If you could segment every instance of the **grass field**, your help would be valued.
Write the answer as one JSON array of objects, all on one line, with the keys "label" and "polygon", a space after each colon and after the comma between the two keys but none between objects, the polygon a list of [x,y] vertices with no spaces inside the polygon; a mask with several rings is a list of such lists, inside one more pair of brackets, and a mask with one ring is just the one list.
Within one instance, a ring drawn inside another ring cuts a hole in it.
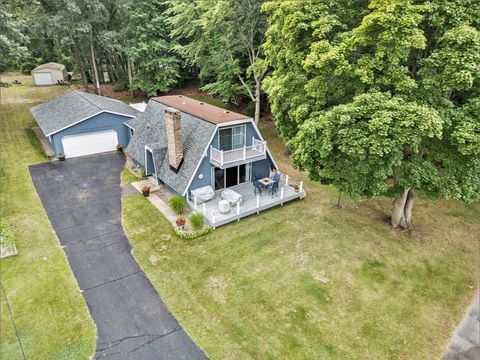
[{"label": "grass field", "polygon": [[30,76],[2,76],[2,81],[10,81],[16,78],[21,80],[22,84],[1,90],[0,129],[0,158],[1,162],[0,181],[0,216],[10,223],[16,236],[16,245],[20,255],[0,260],[1,283],[6,295],[0,290],[1,309],[0,324],[0,359],[23,359],[21,349],[7,305],[8,300],[23,348],[27,359],[87,359],[94,353],[96,330],[63,251],[55,235],[30,178],[27,165],[47,161],[31,128],[35,122],[28,109],[35,103],[49,99],[64,92],[66,87],[32,87]]},{"label": "grass field", "polygon": [[[418,199],[414,212],[415,229],[411,232],[402,232],[391,229],[386,220],[391,206],[391,199],[381,198],[354,203],[345,200],[343,209],[335,208],[337,190],[306,181],[307,198],[276,208],[217,229],[211,234],[193,241],[180,240],[174,235],[170,225],[142,195],[124,198],[123,221],[135,256],[168,306],[193,338],[212,359],[438,359],[449,342],[451,334],[471,301],[477,287],[479,263],[480,204],[466,205],[455,201]],[[290,168],[288,153],[280,141],[272,123],[263,123],[262,131],[282,171],[303,179],[304,175]]]}]

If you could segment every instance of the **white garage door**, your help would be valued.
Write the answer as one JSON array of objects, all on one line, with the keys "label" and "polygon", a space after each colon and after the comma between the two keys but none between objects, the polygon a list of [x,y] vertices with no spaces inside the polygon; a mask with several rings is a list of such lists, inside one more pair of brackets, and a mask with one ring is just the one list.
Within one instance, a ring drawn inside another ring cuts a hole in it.
[{"label": "white garage door", "polygon": [[116,150],[118,142],[117,134],[115,130],[106,131],[82,134],[78,135],[66,136],[62,138],[62,143],[65,155],[68,158],[88,155]]},{"label": "white garage door", "polygon": [[47,72],[43,73],[34,73],[35,83],[37,85],[53,85],[53,82],[51,74]]}]

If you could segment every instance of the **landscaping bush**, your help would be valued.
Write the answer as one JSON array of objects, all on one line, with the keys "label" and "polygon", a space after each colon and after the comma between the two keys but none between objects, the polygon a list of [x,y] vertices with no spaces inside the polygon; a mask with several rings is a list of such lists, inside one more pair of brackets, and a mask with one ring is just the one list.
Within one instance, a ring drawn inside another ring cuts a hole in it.
[{"label": "landscaping bush", "polygon": [[215,229],[211,226],[206,226],[198,230],[195,230],[191,232],[186,231],[182,228],[178,227],[175,228],[175,233],[181,238],[185,240],[191,240],[210,233]]},{"label": "landscaping bush", "polygon": [[203,228],[205,221],[204,215],[200,213],[196,212],[192,214],[191,214],[189,218],[189,220],[192,226],[195,230],[199,230],[199,229]]},{"label": "landscaping bush", "polygon": [[178,195],[173,195],[169,200],[169,206],[176,214],[181,215],[185,213],[187,211],[188,207],[186,201],[182,196]]}]

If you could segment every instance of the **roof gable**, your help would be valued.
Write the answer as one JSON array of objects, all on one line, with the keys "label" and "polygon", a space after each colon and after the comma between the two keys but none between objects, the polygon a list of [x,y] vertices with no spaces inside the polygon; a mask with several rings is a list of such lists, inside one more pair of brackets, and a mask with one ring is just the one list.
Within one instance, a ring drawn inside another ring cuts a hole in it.
[{"label": "roof gable", "polygon": [[94,116],[103,112],[109,112],[121,115],[132,117],[136,115],[138,111],[124,103],[117,100],[77,91],[73,91],[42,104],[32,107],[30,110],[41,129],[44,134],[48,136],[86,120]]},{"label": "roof gable", "polygon": [[216,125],[193,116],[187,113],[182,112],[181,117],[181,121],[183,148],[183,162],[177,174],[170,168],[168,159],[167,148],[167,141],[165,129],[164,115],[164,111],[168,106],[153,100],[150,100],[144,113],[140,113],[136,118],[128,121],[127,124],[135,129],[134,135],[125,151],[144,167],[145,155],[145,145],[153,151],[155,165],[158,177],[174,190],[179,193],[183,194],[199,163],[203,158],[203,154],[216,130]]}]

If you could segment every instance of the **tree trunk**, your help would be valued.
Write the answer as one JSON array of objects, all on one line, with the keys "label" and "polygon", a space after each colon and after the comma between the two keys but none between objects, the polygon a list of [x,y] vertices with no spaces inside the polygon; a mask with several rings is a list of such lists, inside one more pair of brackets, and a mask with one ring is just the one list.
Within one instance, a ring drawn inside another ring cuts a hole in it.
[{"label": "tree trunk", "polygon": [[415,189],[411,188],[407,188],[400,194],[396,198],[393,203],[393,206],[391,218],[391,224],[393,228],[401,227],[402,228],[407,228],[411,226],[412,212],[414,199],[416,195]]},{"label": "tree trunk", "polygon": [[75,61],[76,59],[77,66],[80,72],[85,91],[86,92],[88,93],[88,81],[85,70],[84,65],[83,58],[82,60],[81,54],[79,54],[72,45],[71,50],[74,55]]},{"label": "tree trunk", "polygon": [[261,81],[257,80],[256,79],[255,94],[255,118],[254,116],[255,123],[258,127],[259,123],[260,116],[261,100]]},{"label": "tree trunk", "polygon": [[411,188],[408,194],[405,206],[404,214],[407,227],[411,227],[412,223],[411,218],[412,220],[412,212],[415,196],[416,198],[416,190],[413,188]]},{"label": "tree trunk", "polygon": [[129,88],[130,95],[133,99],[134,95],[134,94],[132,82],[132,71],[131,60],[129,55],[127,55],[127,70],[128,74]]},{"label": "tree trunk", "polygon": [[99,79],[96,62],[94,51],[93,40],[93,35],[91,31],[90,32],[90,47],[91,55],[92,67],[94,74],[95,80],[94,78],[94,83],[96,91],[98,95],[101,95],[101,92],[99,83]]}]

